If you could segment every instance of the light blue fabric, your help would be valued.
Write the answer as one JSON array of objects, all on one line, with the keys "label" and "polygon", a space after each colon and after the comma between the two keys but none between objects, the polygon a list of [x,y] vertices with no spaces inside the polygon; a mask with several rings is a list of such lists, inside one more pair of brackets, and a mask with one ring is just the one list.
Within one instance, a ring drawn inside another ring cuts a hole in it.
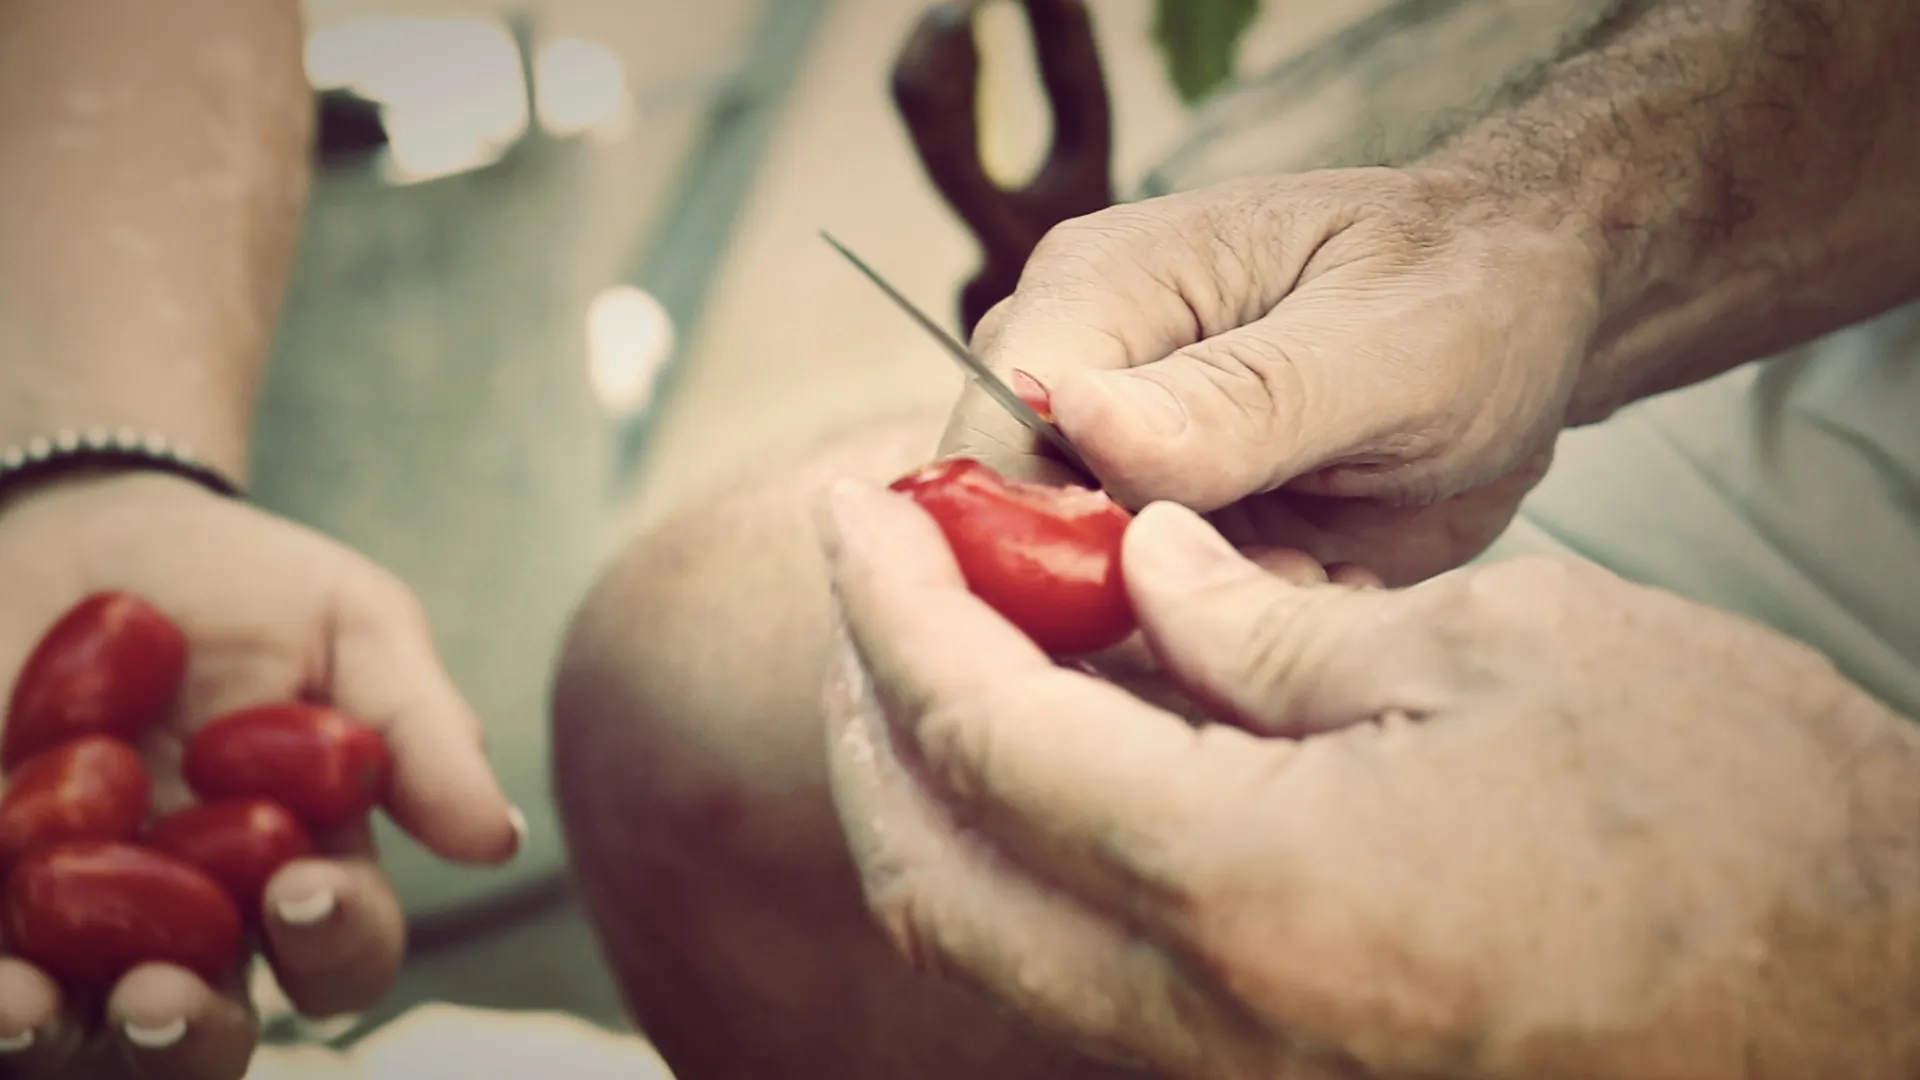
[{"label": "light blue fabric", "polygon": [[1920,306],[1913,305],[1780,357],[1630,407],[1603,424],[1563,434],[1553,468],[1522,508],[1520,518],[1481,561],[1532,553],[1580,555],[1625,576],[1756,618],[1823,651],[1856,682],[1911,718],[1920,719]]}]

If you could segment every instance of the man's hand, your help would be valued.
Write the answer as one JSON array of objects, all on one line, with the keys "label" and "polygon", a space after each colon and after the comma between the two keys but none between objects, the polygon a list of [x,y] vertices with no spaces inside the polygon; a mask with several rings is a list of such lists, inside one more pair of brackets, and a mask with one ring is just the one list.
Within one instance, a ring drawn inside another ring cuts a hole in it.
[{"label": "man's hand", "polygon": [[[439,665],[426,621],[406,587],[329,539],[171,477],[141,474],[66,482],[27,494],[0,507],[0,688],[9,684],[42,633],[67,608],[96,589],[127,590],[153,602],[186,631],[191,659],[186,684],[173,717],[146,748],[155,771],[157,811],[164,813],[189,799],[176,769],[183,742],[201,723],[234,708],[293,697],[328,702],[380,729],[393,750],[395,774],[388,811],[402,827],[442,857],[474,864],[510,859],[518,844],[516,817],[485,760],[480,723]],[[238,971],[230,984],[211,988],[181,969],[153,964],[130,973],[102,1004],[67,1000],[45,975],[17,960],[0,957],[0,1037],[11,1052],[0,1058],[6,1076],[59,1076],[83,1054],[118,1048],[137,1075],[162,1080],[237,1080],[245,1074],[257,1033]],[[292,1001],[306,1013],[326,1015],[369,1007],[388,990],[404,955],[404,913],[381,872],[365,826],[317,838],[325,857],[290,863],[268,886],[263,945]]]},{"label": "man's hand", "polygon": [[1124,568],[1148,643],[1172,678],[1225,722],[1196,728],[1096,678],[1057,666],[968,592],[934,523],[904,498],[848,483],[831,500],[829,557],[850,640],[827,693],[834,792],[875,913],[918,968],[961,976],[1085,1046],[1190,1078],[1451,1076],[1543,1080],[1706,1080],[1827,1076],[1892,1080],[1920,1071],[1920,734],[1841,679],[1819,655],[1762,627],[1576,563],[1521,561],[1459,571],[1404,591],[1290,584],[1251,565],[1188,510],[1150,505],[1128,534]]},{"label": "man's hand", "polygon": [[[1016,292],[981,324],[975,345],[998,371],[1027,371],[1049,389],[1054,414],[1114,496],[1133,506],[1164,498],[1211,513],[1236,541],[1302,547],[1326,563],[1360,563],[1399,584],[1464,563],[1494,539],[1549,461],[1598,318],[1600,270],[1596,246],[1583,222],[1553,205],[1498,197],[1465,174],[1362,168],[1235,183],[1108,210],[1058,227],[1037,249]],[[974,455],[1017,475],[1042,471],[1031,439],[980,392],[970,389],[955,414],[941,451]]]}]

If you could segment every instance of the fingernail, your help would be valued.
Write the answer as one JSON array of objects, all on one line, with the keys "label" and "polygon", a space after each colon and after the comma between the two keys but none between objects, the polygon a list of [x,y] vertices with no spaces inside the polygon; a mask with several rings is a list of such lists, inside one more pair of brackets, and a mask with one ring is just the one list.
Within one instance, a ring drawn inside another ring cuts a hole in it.
[{"label": "fingernail", "polygon": [[1176,504],[1162,502],[1146,506],[1128,528],[1124,550],[1125,569],[1130,574],[1142,571],[1191,583],[1237,574],[1250,565],[1210,524],[1192,511]]},{"label": "fingernail", "polygon": [[187,1030],[187,1020],[182,1017],[160,1026],[147,1026],[131,1021],[123,1022],[123,1031],[128,1042],[138,1048],[148,1050],[160,1050],[168,1048],[180,1042]]},{"label": "fingernail", "polygon": [[1036,377],[1021,369],[1015,368],[1010,371],[1010,386],[1021,401],[1048,422],[1053,422],[1049,390]]},{"label": "fingernail", "polygon": [[15,1034],[0,1034],[0,1055],[6,1055],[22,1053],[32,1047],[35,1041],[35,1032],[31,1028]]},{"label": "fingernail", "polygon": [[1187,429],[1189,421],[1185,408],[1167,387],[1157,380],[1135,372],[1115,372],[1094,377],[1093,384],[1100,388],[1123,410],[1139,422],[1149,433],[1163,437],[1177,436]]},{"label": "fingernail", "polygon": [[329,917],[336,908],[336,896],[331,888],[322,888],[312,893],[290,899],[275,899],[275,910],[280,920],[287,925],[304,928],[319,924]]},{"label": "fingernail", "polygon": [[527,839],[529,825],[525,813],[517,806],[510,806],[507,815],[507,821],[514,835],[513,852],[517,854],[524,845]]}]

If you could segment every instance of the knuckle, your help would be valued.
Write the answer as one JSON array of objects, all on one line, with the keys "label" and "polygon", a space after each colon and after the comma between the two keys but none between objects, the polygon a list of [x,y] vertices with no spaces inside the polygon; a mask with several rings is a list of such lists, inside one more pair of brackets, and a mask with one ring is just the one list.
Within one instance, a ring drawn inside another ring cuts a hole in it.
[{"label": "knuckle", "polygon": [[427,632],[431,624],[429,612],[415,591],[402,579],[384,567],[369,563],[365,567],[359,594],[365,608],[374,621],[381,625],[403,633]]},{"label": "knuckle", "polygon": [[[1256,612],[1236,621],[1246,629],[1224,662],[1224,682],[1243,687],[1255,698],[1292,696],[1310,673],[1327,669],[1347,637],[1348,612],[1325,610],[1336,589],[1308,589],[1288,603],[1284,610]],[[1254,602],[1240,597],[1225,602]]]},{"label": "knuckle", "polygon": [[1195,367],[1218,392],[1221,400],[1229,406],[1229,416],[1250,440],[1271,441],[1281,433],[1299,429],[1305,396],[1301,371],[1291,352],[1279,341],[1265,333],[1249,332],[1210,338],[1202,346],[1185,350],[1187,356],[1196,362]]},{"label": "knuckle", "polygon": [[1007,298],[997,302],[985,312],[977,323],[971,341],[971,346],[978,353],[987,354],[995,351],[1001,334],[1008,317],[1008,309],[1011,299]]}]

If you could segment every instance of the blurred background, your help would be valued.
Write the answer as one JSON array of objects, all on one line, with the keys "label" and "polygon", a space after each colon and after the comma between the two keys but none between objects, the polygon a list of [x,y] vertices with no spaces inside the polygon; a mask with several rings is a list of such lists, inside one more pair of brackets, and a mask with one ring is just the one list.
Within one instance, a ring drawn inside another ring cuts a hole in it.
[{"label": "blurred background", "polygon": [[[890,67],[928,0],[617,0],[309,0],[308,66],[321,109],[321,158],[301,260],[267,388],[255,472],[261,501],[353,544],[406,579],[425,600],[453,675],[489,722],[493,760],[532,825],[526,852],[507,872],[449,870],[388,829],[381,839],[415,922],[414,953],[398,994],[377,1014],[318,1027],[279,1015],[281,1039],[350,1042],[421,1002],[563,1011],[619,1031],[622,1011],[568,895],[548,776],[546,698],[552,663],[568,614],[620,537],[748,464],[799,451],[826,431],[870,417],[878,400],[900,409],[948,400],[959,379],[932,344],[819,242],[817,230],[832,230],[936,315],[947,318],[979,252],[927,178],[889,95]],[[1114,118],[1113,178],[1120,196],[1171,184],[1154,166],[1196,158],[1196,118],[1169,80],[1153,38],[1154,0],[1096,0],[1093,12]],[[1045,156],[1051,130],[1021,7],[1002,1],[979,13],[981,154],[993,176],[1016,182]],[[1266,3],[1239,48],[1239,71],[1262,73],[1385,6],[1380,0]],[[1334,142],[1363,118],[1365,85],[1319,81],[1310,108],[1286,119],[1307,143]],[[1463,7],[1447,0],[1400,0],[1409,11]]]}]

